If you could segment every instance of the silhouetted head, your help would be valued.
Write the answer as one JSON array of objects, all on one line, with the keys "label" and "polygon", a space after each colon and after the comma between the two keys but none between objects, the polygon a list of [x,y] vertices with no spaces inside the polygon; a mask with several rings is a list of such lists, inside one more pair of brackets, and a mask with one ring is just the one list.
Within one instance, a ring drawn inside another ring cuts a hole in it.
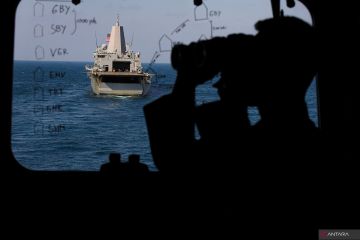
[{"label": "silhouetted head", "polygon": [[[314,28],[307,23],[295,17],[282,17],[274,19],[269,19],[257,22],[255,26],[258,31],[257,35],[253,39],[253,44],[248,44],[247,48],[241,51],[241,47],[234,52],[236,67],[232,64],[221,72],[222,80],[214,86],[220,89],[226,89],[226,95],[230,95],[232,100],[240,101],[248,105],[256,105],[274,100],[289,101],[296,99],[304,99],[306,91],[312,81],[317,73],[316,48],[316,38]],[[244,43],[239,42],[240,46]]]},{"label": "silhouetted head", "polygon": [[254,62],[255,36],[246,34],[233,34],[228,36],[225,46],[222,45],[217,47],[222,50],[220,51],[226,52],[225,57],[216,60],[222,62],[218,64],[221,65],[220,75],[221,79],[212,86],[217,88],[221,100],[225,101],[231,104],[238,102],[239,98],[239,86],[242,86],[245,82],[245,84],[253,78],[253,74],[250,69],[254,66]]},{"label": "silhouetted head", "polygon": [[304,98],[307,88],[309,87],[317,72],[317,63],[316,56],[317,42],[314,28],[309,24],[300,19],[293,17],[279,17],[281,18],[263,20],[256,23],[255,27],[258,31],[256,38],[257,51],[258,60],[257,65],[258,69],[257,74],[257,82],[262,88],[262,93],[264,97],[272,99],[279,97],[283,100],[291,98]]},{"label": "silhouetted head", "polygon": [[112,164],[120,164],[121,162],[121,154],[119,153],[110,153],[109,156],[109,162]]}]

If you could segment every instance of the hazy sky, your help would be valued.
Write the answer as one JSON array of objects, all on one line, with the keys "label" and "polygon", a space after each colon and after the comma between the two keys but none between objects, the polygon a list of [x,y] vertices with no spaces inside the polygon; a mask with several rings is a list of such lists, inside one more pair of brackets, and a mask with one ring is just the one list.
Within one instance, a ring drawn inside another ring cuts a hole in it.
[{"label": "hazy sky", "polygon": [[[71,3],[47,0],[22,0],[18,7],[16,18],[15,53],[15,59],[19,60],[64,61],[92,61],[92,54],[96,47],[96,38],[99,45],[105,42],[106,34],[110,32],[118,13],[120,20],[120,24],[124,26],[126,42],[133,40],[132,50],[141,52],[143,63],[150,62],[155,52],[161,52],[157,62],[169,62],[170,53],[165,51],[169,48],[171,42],[179,42],[188,43],[203,38],[211,38],[211,29],[213,29],[213,36],[225,36],[231,33],[255,33],[254,24],[258,20],[268,18],[272,16],[270,0],[205,0],[206,8],[203,6],[196,9],[196,15],[193,0],[82,0],[81,5],[75,6]],[[288,9],[282,4],[286,15],[297,16],[307,21],[311,21],[309,14],[302,4],[298,2],[294,9]]]}]

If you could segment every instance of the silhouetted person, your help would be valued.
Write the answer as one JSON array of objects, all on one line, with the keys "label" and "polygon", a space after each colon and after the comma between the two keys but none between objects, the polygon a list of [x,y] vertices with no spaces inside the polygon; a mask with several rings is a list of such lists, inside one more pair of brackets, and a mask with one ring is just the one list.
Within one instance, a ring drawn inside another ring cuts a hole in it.
[{"label": "silhouetted person", "polygon": [[256,73],[254,78],[247,82],[237,82],[240,84],[239,89],[245,90],[238,93],[246,98],[252,99],[247,104],[258,106],[261,116],[261,120],[258,126],[264,128],[302,130],[315,128],[314,124],[309,118],[305,97],[306,93],[318,70],[317,61],[317,48],[315,30],[308,24],[301,20],[294,17],[281,17],[275,20],[271,19],[260,21],[256,24],[256,29],[259,31],[255,38],[259,57],[255,66]]},{"label": "silhouetted person", "polygon": [[[184,63],[184,67],[180,65],[172,94],[161,98],[144,107],[154,162],[161,171],[171,173],[181,172],[199,174],[209,173],[213,175],[217,172],[223,175],[227,173],[238,174],[261,167],[261,171],[266,171],[275,158],[275,164],[283,165],[283,160],[292,161],[294,156],[308,156],[312,138],[307,132],[316,128],[309,118],[305,101],[305,93],[317,71],[315,49],[316,51],[316,36],[312,27],[301,20],[291,17],[282,17],[258,22],[255,27],[259,32],[255,36],[240,34],[231,35],[227,38],[216,38],[206,41],[189,45],[190,50],[196,53],[192,55],[181,49],[180,60],[172,60]],[[215,84],[220,96],[221,101],[195,107],[194,101],[196,86],[213,78],[220,70],[221,80]],[[252,128],[248,125],[247,106],[258,106],[262,120]],[[197,53],[206,51],[207,61],[197,62]],[[197,126],[201,137],[198,142],[194,137],[195,124]],[[309,138],[299,146],[296,142],[299,136]],[[205,65],[205,68],[195,67]]]},{"label": "silhouetted person", "polygon": [[123,163],[121,161],[121,154],[119,153],[110,153],[109,156],[109,162],[102,165],[101,164],[100,172],[103,174],[107,175],[114,176],[124,173],[126,170]]},{"label": "silhouetted person", "polygon": [[[248,55],[247,50],[254,37],[250,35],[241,34],[228,38],[215,38],[209,41],[203,41],[214,55],[220,55],[224,52],[228,58],[225,64],[232,67],[226,71],[222,66],[211,66],[220,64],[221,58],[215,58],[215,62],[210,61],[201,69],[194,69],[191,65],[178,71],[177,77],[172,94],[163,97],[144,107],[153,157],[155,164],[162,172],[175,173],[190,173],[215,174],[215,171],[220,171],[222,167],[229,168],[230,158],[225,156],[230,155],[227,150],[232,148],[233,140],[237,141],[243,129],[249,128],[249,121],[247,115],[247,106],[237,100],[233,101],[224,79],[244,77],[248,73],[236,71],[240,67],[235,64],[239,56],[231,52],[230,46],[226,45],[224,41],[229,41],[233,44],[239,41],[242,48],[242,56],[245,60]],[[194,93],[197,86],[213,78],[221,69],[221,83],[215,85],[219,93],[220,101],[213,102],[196,107],[194,101],[195,97]],[[195,124],[199,131],[200,140],[195,140],[194,135]],[[193,56],[189,56],[190,63]]]}]

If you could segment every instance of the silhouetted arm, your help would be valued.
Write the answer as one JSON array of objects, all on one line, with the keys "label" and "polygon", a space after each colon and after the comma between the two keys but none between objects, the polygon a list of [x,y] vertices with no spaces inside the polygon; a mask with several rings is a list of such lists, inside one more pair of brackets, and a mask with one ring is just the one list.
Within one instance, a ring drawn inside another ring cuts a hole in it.
[{"label": "silhouetted arm", "polygon": [[178,74],[175,86],[172,94],[164,96],[145,106],[144,110],[148,131],[151,149],[155,165],[162,171],[179,171],[187,166],[187,162],[191,160],[191,155],[194,142],[194,96],[195,86],[189,82],[192,79],[185,78],[190,75],[187,75]]}]

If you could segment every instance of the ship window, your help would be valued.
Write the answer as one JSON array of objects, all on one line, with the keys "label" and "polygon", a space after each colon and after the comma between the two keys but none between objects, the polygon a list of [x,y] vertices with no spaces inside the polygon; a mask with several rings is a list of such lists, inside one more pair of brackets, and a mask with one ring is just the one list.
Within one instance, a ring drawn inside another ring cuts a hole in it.
[{"label": "ship window", "polygon": [[[124,161],[132,154],[139,154],[141,162],[146,163],[152,171],[157,171],[152,159],[143,110],[143,106],[171,92],[177,74],[170,64],[171,47],[178,43],[188,44],[194,41],[209,39],[216,36],[226,36],[232,33],[255,33],[254,23],[261,19],[273,17],[269,0],[223,0],[206,0],[203,8],[196,8],[191,0],[182,1],[174,0],[154,0],[150,1],[140,0],[125,1],[111,0],[98,1],[86,0],[75,6],[69,1],[45,0],[20,0],[17,8],[14,50],[12,118],[12,150],[19,163],[27,168],[35,170],[84,170],[97,171],[108,159],[109,153],[120,152]],[[118,32],[125,37],[120,42],[124,50],[127,44],[141,58],[136,67],[152,75],[152,85],[146,97],[137,95],[146,89],[141,85],[131,86],[131,79],[120,79],[118,84],[109,77],[103,79],[111,79],[99,85],[95,92],[89,76],[89,69],[99,69],[99,74],[110,75],[114,73],[101,73],[112,68],[117,71],[130,71],[130,62],[112,61],[117,55],[102,53],[96,57],[103,59],[104,69],[94,64],[93,53],[100,46],[107,46],[107,53],[116,48],[110,35],[118,15],[122,27]],[[212,81],[197,88],[197,102],[200,104],[218,99],[217,91],[212,87]],[[313,85],[309,90],[308,99],[310,113],[316,119],[316,91]],[[113,95],[98,95],[99,88],[103,91],[112,90],[130,90],[137,96]],[[308,13],[301,9],[295,12],[304,18],[308,18]],[[256,121],[256,111],[251,111]]]},{"label": "ship window", "polygon": [[125,61],[114,61],[113,64],[113,70],[118,71],[125,72],[129,72],[130,70],[130,66],[131,62]]}]

